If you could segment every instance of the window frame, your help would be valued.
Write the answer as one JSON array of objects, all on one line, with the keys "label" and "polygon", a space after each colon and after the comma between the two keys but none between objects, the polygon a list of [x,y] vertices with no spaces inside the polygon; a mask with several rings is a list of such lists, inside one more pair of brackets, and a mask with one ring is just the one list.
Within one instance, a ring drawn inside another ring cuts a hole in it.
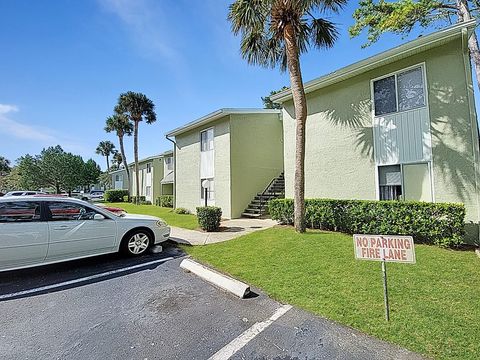
[{"label": "window frame", "polygon": [[92,221],[95,219],[54,219],[48,216],[51,212],[49,208],[49,203],[62,203],[71,204],[88,209],[95,212],[95,213],[100,214],[106,218],[104,219],[109,219],[111,220],[112,218],[97,210],[91,207],[81,204],[75,203],[77,202],[66,201],[50,200],[46,200],[48,201],[43,201],[43,205],[42,209],[44,221],[50,222],[71,221]]},{"label": "window frame", "polygon": [[428,168],[430,183],[431,195],[432,203],[436,203],[435,195],[433,165],[433,161],[432,160],[428,161],[416,161],[400,163],[376,164],[375,167],[375,184],[376,200],[380,202],[380,187],[379,168],[387,166],[400,166],[401,179],[401,183],[402,199],[399,201],[404,201],[405,192],[404,185],[404,172],[403,167],[406,165],[415,165],[426,164]]},{"label": "window frame", "polygon": [[151,173],[152,169],[152,165],[149,161],[146,165],[146,172],[147,174]]},{"label": "window frame", "polygon": [[[399,114],[423,108],[428,108],[428,87],[426,73],[426,67],[425,62],[421,62],[398,70],[372,79],[370,81],[371,102],[372,106],[371,107],[372,117],[376,118],[393,115],[394,114]],[[424,104],[425,105],[406,110],[399,110],[398,81],[398,74],[400,74],[414,69],[419,67],[421,70],[423,84],[424,96]],[[394,76],[395,80],[395,87],[396,111],[383,114],[379,115],[376,115],[375,103],[374,82],[387,78],[393,76]]]},{"label": "window frame", "polygon": [[43,222],[46,220],[45,217],[45,212],[43,206],[43,202],[39,200],[23,199],[24,200],[17,198],[15,200],[2,202],[2,204],[18,203],[20,202],[25,203],[38,203],[40,212],[40,217],[36,220],[25,220],[19,221],[5,222],[0,220],[0,226],[3,224],[14,224],[19,223],[23,224],[28,223],[34,223]]},{"label": "window frame", "polygon": [[[214,137],[215,139],[214,127],[210,127],[200,131],[200,152],[205,152],[214,150],[215,146],[214,145]],[[202,140],[202,135],[203,133],[207,134],[206,141],[207,139],[207,145],[209,145],[208,136],[208,132],[211,131],[212,135],[212,146],[211,148],[203,149]]]}]

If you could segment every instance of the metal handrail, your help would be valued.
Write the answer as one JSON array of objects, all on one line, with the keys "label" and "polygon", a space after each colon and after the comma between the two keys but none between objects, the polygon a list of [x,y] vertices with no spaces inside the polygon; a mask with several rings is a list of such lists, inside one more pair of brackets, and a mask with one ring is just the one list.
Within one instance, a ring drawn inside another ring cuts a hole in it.
[{"label": "metal handrail", "polygon": [[263,191],[260,196],[260,216],[262,216],[263,204],[263,197],[270,188],[273,183],[277,180],[280,175],[272,179],[265,189]]}]

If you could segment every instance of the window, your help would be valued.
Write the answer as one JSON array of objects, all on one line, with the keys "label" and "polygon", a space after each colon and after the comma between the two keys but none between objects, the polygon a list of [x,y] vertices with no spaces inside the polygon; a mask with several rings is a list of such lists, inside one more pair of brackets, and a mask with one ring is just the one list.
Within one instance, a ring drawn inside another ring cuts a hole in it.
[{"label": "window", "polygon": [[147,173],[151,173],[151,163],[147,163],[146,166],[146,171]]},{"label": "window", "polygon": [[391,76],[374,82],[374,97],[375,115],[381,115],[398,111],[397,110],[396,99],[396,95],[395,76]]},{"label": "window", "polygon": [[23,222],[30,222],[39,221],[41,216],[40,209],[40,202],[18,201],[8,202],[0,203],[0,223]]},{"label": "window", "polygon": [[167,157],[166,159],[165,157],[165,162],[167,170],[173,170],[173,157]]},{"label": "window", "polygon": [[213,129],[208,129],[206,130],[201,132],[201,152],[213,150],[214,148],[214,138]]},{"label": "window", "polygon": [[115,176],[115,181],[118,181],[116,182],[120,181],[120,176],[118,175]]},{"label": "window", "polygon": [[204,200],[205,198],[205,190],[202,185],[203,181],[205,180],[209,180],[209,186],[207,189],[207,200],[213,200],[215,199],[214,194],[214,179],[212,178],[208,179],[201,179],[200,183],[201,193],[201,199]]},{"label": "window", "polygon": [[398,93],[398,105],[399,111],[404,111],[424,106],[425,104],[425,98],[423,82],[422,69],[419,67],[404,72],[397,75]]},{"label": "window", "polygon": [[374,81],[373,85],[375,116],[398,112],[399,111],[405,111],[425,106],[425,92],[422,67],[418,67],[400,72],[396,74]]},{"label": "window", "polygon": [[151,186],[146,186],[146,191],[145,195],[148,197],[152,196],[151,195]]},{"label": "window", "polygon": [[393,165],[391,166],[382,166],[378,168],[379,184],[379,188],[380,200],[400,200],[402,195],[402,180],[401,169],[400,165]]},{"label": "window", "polygon": [[94,220],[94,215],[98,213],[90,208],[79,204],[67,202],[47,202],[47,216],[49,221],[59,221],[82,220]]}]

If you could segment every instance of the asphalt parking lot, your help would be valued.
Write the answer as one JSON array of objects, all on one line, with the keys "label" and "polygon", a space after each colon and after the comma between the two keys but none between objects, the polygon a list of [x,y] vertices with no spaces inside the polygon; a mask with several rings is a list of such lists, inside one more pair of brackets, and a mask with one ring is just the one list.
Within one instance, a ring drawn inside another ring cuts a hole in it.
[{"label": "asphalt parking lot", "polygon": [[266,359],[412,359],[419,356],[297,309],[276,302],[255,289],[256,295],[242,300],[220,290],[189,273],[178,268],[184,254],[174,246],[167,246],[164,252],[145,256],[139,259],[126,259],[116,255],[111,255],[18,271],[0,273],[0,357],[6,359]]}]

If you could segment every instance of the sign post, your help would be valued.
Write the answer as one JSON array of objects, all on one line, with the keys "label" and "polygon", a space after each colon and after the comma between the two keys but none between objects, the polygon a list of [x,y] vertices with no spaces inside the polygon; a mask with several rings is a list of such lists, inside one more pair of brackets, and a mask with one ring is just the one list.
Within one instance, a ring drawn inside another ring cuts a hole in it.
[{"label": "sign post", "polygon": [[373,235],[355,234],[353,237],[355,253],[355,258],[361,260],[381,261],[381,267],[382,271],[386,322],[390,320],[390,312],[388,294],[387,277],[386,262],[395,262],[416,264],[413,237],[409,236],[391,235]]},{"label": "sign post", "polygon": [[387,320],[388,322],[390,318],[389,311],[388,291],[387,282],[386,264],[385,262],[383,258],[382,263],[383,285],[384,293],[385,313],[386,322]]}]

